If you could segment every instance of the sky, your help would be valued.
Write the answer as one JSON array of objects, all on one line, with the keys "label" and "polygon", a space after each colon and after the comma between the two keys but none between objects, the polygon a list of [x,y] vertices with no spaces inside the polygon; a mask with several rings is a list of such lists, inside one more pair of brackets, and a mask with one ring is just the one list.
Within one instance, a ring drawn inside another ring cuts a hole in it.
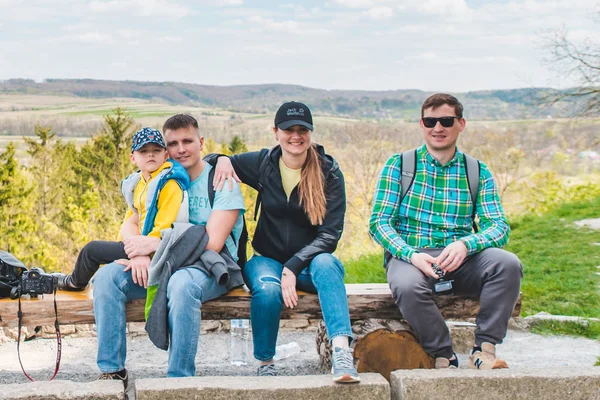
[{"label": "sky", "polygon": [[567,87],[576,84],[551,68],[547,37],[563,29],[574,43],[600,39],[600,0],[305,0],[301,1],[199,0],[0,0],[0,79],[27,78],[39,81],[48,78],[86,78],[115,80],[170,81],[215,85],[282,83],[326,89],[375,90],[412,89],[455,92],[532,87]]}]

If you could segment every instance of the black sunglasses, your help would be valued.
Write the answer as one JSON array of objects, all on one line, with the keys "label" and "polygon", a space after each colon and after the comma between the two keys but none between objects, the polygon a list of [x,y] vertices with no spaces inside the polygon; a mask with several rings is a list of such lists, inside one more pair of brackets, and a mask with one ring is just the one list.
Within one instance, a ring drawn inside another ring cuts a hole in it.
[{"label": "black sunglasses", "polygon": [[454,120],[459,118],[455,116],[447,116],[443,117],[437,118],[430,117],[426,117],[422,118],[423,124],[426,128],[433,128],[437,124],[438,120],[442,126],[443,127],[448,128],[453,126],[454,124]]}]

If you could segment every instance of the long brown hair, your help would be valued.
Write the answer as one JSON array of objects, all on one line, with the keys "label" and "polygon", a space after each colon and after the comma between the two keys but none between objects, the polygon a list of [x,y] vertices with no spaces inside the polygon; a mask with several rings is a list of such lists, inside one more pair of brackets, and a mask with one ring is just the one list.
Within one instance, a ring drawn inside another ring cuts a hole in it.
[{"label": "long brown hair", "polygon": [[298,192],[299,191],[300,202],[309,218],[312,225],[322,225],[326,212],[325,180],[322,172],[318,153],[316,149],[316,144],[312,143],[307,152],[307,157],[302,169]]}]

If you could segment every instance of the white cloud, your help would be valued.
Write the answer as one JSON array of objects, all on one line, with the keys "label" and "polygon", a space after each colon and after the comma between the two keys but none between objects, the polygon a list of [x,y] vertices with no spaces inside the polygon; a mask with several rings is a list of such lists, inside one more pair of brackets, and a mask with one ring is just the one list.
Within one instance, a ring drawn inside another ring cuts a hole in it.
[{"label": "white cloud", "polygon": [[358,9],[368,9],[383,5],[401,5],[402,2],[397,0],[396,1],[392,0],[333,0],[333,4],[334,3],[343,7]]},{"label": "white cloud", "polygon": [[423,52],[411,56],[407,56],[400,60],[396,61],[397,64],[407,64],[407,61],[413,60],[418,61],[427,62],[445,65],[463,65],[465,64],[470,65],[493,64],[497,65],[516,64],[519,62],[515,57],[509,56],[492,56],[488,55],[484,56],[455,56],[449,57],[445,54],[440,54],[433,52]]},{"label": "white cloud", "polygon": [[368,10],[366,13],[370,19],[375,20],[383,20],[393,18],[396,14],[394,10],[392,8],[388,7],[376,7]]},{"label": "white cloud", "polygon": [[301,55],[307,52],[301,50],[289,48],[283,48],[273,45],[264,44],[266,45],[244,46],[239,49],[228,49],[226,54],[232,58],[247,57],[251,57],[256,56],[260,57],[264,55],[275,56],[287,56],[292,55],[297,56]]},{"label": "white cloud", "polygon": [[113,68],[121,69],[125,69],[129,67],[128,63],[124,62],[113,62],[109,65]]},{"label": "white cloud", "polygon": [[189,7],[166,0],[110,0],[106,1],[96,0],[92,0],[89,5],[90,11],[96,13],[107,13],[130,14],[146,17],[175,18],[181,18],[190,15],[192,10]]},{"label": "white cloud", "polygon": [[92,44],[93,43],[99,44],[104,43],[113,43],[113,35],[105,34],[97,32],[85,32],[87,33],[73,34],[65,35],[60,38],[61,41],[71,42],[88,43]]},{"label": "white cloud", "polygon": [[247,21],[249,25],[253,26],[253,31],[258,31],[281,32],[296,35],[327,35],[333,32],[329,29],[316,27],[303,22],[301,23],[293,20],[281,21],[276,21],[272,19],[257,15],[248,18]]},{"label": "white cloud", "polygon": [[411,8],[423,13],[430,14],[447,14],[449,13],[454,14],[465,13],[470,11],[470,9],[464,0],[421,0],[419,1],[411,2],[410,4]]},{"label": "white cloud", "polygon": [[179,43],[183,41],[183,38],[179,36],[162,36],[164,37],[160,37],[158,40],[163,43]]},{"label": "white cloud", "polygon": [[308,19],[317,18],[322,15],[322,10],[317,7],[313,7],[309,9],[301,5],[297,4],[289,3],[279,5],[279,8],[285,10],[286,15],[292,16],[298,19]]}]

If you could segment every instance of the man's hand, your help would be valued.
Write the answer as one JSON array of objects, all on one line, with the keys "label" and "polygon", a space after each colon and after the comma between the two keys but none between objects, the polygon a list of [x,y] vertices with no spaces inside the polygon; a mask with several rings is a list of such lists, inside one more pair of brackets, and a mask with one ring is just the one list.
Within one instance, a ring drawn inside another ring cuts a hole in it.
[{"label": "man's hand", "polygon": [[215,169],[213,184],[214,189],[218,191],[222,190],[226,179],[229,183],[229,190],[232,191],[233,189],[233,178],[239,183],[241,183],[241,181],[235,172],[235,171],[229,158],[224,156],[218,157],[217,162]]},{"label": "man's hand", "polygon": [[286,267],[284,267],[282,273],[281,283],[282,293],[283,300],[285,305],[289,308],[293,308],[297,305],[298,299],[296,288],[296,277],[294,273]]},{"label": "man's hand", "polygon": [[416,267],[424,274],[437,279],[438,275],[434,271],[432,267],[432,263],[436,263],[436,259],[430,255],[426,253],[415,253],[411,256],[411,263]]},{"label": "man's hand", "polygon": [[148,283],[148,271],[151,259],[149,256],[138,256],[131,258],[128,266],[123,270],[126,271],[131,270],[134,283],[147,289]]},{"label": "man's hand", "polygon": [[463,262],[468,254],[468,250],[466,246],[463,242],[459,240],[452,243],[445,248],[440,255],[436,258],[436,262],[443,271],[447,272],[451,272],[457,269]]},{"label": "man's hand", "polygon": [[134,257],[141,256],[148,256],[157,250],[160,243],[160,239],[152,237],[137,235],[124,240],[125,245],[124,249],[130,259]]}]

